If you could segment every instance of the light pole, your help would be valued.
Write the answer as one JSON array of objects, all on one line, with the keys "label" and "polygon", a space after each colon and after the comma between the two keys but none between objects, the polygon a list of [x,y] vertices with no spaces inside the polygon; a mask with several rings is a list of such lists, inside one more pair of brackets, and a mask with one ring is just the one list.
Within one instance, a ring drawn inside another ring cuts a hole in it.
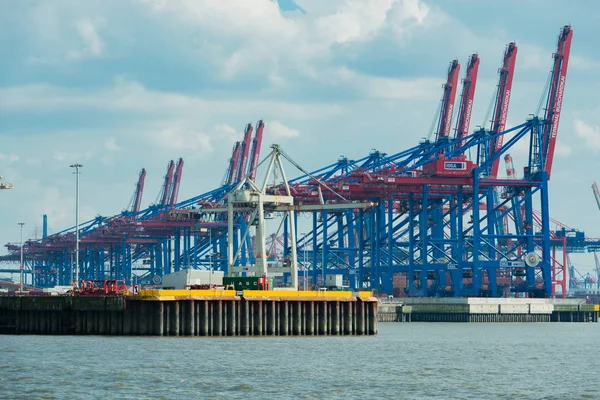
[{"label": "light pole", "polygon": [[76,233],[75,254],[74,277],[75,284],[78,288],[78,278],[79,256],[79,168],[84,166],[78,163],[76,163],[69,166],[72,168],[75,168],[76,180]]},{"label": "light pole", "polygon": [[212,278],[213,272],[212,274],[213,269],[212,260],[212,228],[209,228],[209,276],[209,288],[212,289]]},{"label": "light pole", "polygon": [[24,257],[23,252],[23,227],[26,223],[21,222],[17,224],[20,225],[20,291],[23,292],[24,288],[24,270],[23,261]]},{"label": "light pole", "polygon": [[302,233],[304,245],[303,258],[304,279],[304,291],[307,291],[308,282],[307,281],[307,246],[306,233]]}]

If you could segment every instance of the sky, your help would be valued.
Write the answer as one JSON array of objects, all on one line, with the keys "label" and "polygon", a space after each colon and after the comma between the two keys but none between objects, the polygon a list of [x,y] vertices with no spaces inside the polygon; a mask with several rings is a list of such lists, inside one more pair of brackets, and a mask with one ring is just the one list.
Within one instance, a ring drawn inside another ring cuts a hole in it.
[{"label": "sky", "polygon": [[[600,178],[600,54],[596,49],[600,31],[600,3],[590,1],[526,0],[489,1],[471,0],[295,0],[86,0],[0,0],[0,174],[16,188],[0,192],[0,243],[19,242],[19,222],[25,222],[25,238],[40,237],[43,213],[48,215],[50,233],[74,226],[75,178],[69,165],[76,162],[83,164],[80,180],[81,220],[117,214],[128,207],[140,169],[147,169],[143,206],[155,202],[169,161],[182,157],[185,161],[179,199],[187,199],[220,186],[234,141],[242,139],[244,124],[265,120],[264,154],[271,143],[277,143],[306,169],[316,169],[336,161],[342,155],[355,160],[375,149],[391,154],[415,145],[428,134],[438,106],[449,61],[458,57],[464,72],[469,54],[478,53],[481,59],[471,126],[488,125],[484,118],[497,82],[497,73],[506,44],[515,40],[519,49],[508,120],[509,126],[517,125],[536,112],[552,63],[558,33],[563,25],[572,24],[574,36],[552,177],[550,203],[552,218],[600,238],[600,215],[590,185]],[[525,149],[521,146],[512,151],[518,173],[525,163]],[[581,270],[592,270],[592,255],[580,256]],[[290,168],[288,177],[300,174]]]}]

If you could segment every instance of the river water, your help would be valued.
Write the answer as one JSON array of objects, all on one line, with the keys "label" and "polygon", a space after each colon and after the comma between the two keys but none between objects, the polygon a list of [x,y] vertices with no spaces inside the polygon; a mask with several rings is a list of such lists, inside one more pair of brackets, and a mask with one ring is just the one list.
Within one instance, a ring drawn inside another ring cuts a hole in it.
[{"label": "river water", "polygon": [[0,336],[0,399],[98,399],[102,398],[141,399],[486,399],[600,399],[600,324],[572,323],[445,324],[425,323],[379,323],[379,335],[370,337],[182,338],[117,337],[99,336]]}]

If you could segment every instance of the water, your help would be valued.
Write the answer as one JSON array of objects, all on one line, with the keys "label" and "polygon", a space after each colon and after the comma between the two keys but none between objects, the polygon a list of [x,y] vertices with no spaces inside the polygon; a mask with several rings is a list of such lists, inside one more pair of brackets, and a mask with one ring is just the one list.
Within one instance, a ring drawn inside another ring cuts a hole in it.
[{"label": "water", "polygon": [[485,399],[489,398],[522,399],[600,399],[600,360],[598,348],[600,324],[570,323],[487,324],[383,323],[379,325],[380,335],[373,337],[202,338],[169,338],[78,336],[0,336],[0,399],[122,398],[127,399],[391,399]]}]

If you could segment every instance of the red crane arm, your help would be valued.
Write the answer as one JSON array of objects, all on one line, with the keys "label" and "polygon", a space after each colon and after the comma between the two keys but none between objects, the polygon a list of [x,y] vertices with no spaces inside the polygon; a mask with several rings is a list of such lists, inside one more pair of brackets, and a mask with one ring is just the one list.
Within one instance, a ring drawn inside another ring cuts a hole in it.
[{"label": "red crane arm", "polygon": [[225,185],[230,184],[233,180],[234,169],[235,159],[235,153],[240,142],[236,142],[233,147],[232,152],[231,158],[229,159],[227,172],[225,177],[224,180],[223,185]]},{"label": "red crane arm", "polygon": [[173,206],[176,202],[178,197],[179,190],[184,162],[182,158],[179,158],[175,171],[171,192],[169,205]]},{"label": "red crane arm", "polygon": [[598,186],[596,182],[594,182],[592,186],[592,187],[597,204],[599,209],[600,209],[600,192]]},{"label": "red crane arm", "polygon": [[131,212],[135,213],[139,212],[140,209],[143,192],[146,173],[146,169],[142,169],[140,172],[139,178],[136,187],[132,209]]},{"label": "red crane arm", "polygon": [[175,165],[173,160],[171,160],[168,165],[167,173],[164,178],[164,182],[161,191],[160,197],[160,201],[159,205],[166,205],[169,198],[170,190],[173,177],[174,165]]},{"label": "red crane arm", "polygon": [[[504,55],[502,67],[499,70],[499,80],[494,108],[493,117],[491,124],[491,134],[495,134],[505,130],[510,99],[516,59],[518,49],[515,42],[512,42],[507,45]],[[503,137],[500,136],[492,140],[490,147],[490,157],[498,151],[503,146]],[[499,158],[494,161],[490,174],[491,178],[497,178],[500,160]]]},{"label": "red crane arm", "polygon": [[448,71],[447,81],[443,88],[444,89],[442,98],[442,102],[439,121],[438,125],[437,138],[448,137],[450,133],[453,113],[460,66],[458,60],[453,60],[450,64]]},{"label": "red crane arm", "polygon": [[250,178],[253,182],[256,177],[256,171],[258,164],[260,155],[264,124],[262,120],[257,123],[255,136],[252,143],[251,156],[248,168],[248,173],[250,174]]},{"label": "red crane arm", "polygon": [[[480,60],[477,54],[473,54],[469,59],[465,77],[463,81],[463,86],[456,130],[456,138],[465,138],[469,133],[470,122],[475,91],[478,71]],[[464,143],[461,141],[459,147]]]},{"label": "red crane arm", "polygon": [[235,144],[232,157],[231,168],[228,181],[228,184],[233,184],[235,181],[236,177],[236,173],[239,167],[240,158],[241,146],[241,142],[237,141]]},{"label": "red crane arm", "polygon": [[554,152],[560,117],[569,59],[571,43],[573,32],[569,25],[563,27],[558,39],[557,50],[553,55],[554,61],[551,77],[550,89],[544,119],[550,123],[545,125],[543,137],[544,143],[543,150],[546,154],[546,160],[545,169],[549,178],[551,174]]},{"label": "red crane arm", "polygon": [[237,173],[237,177],[236,181],[241,181],[244,176],[244,172],[246,169],[246,165],[248,160],[248,156],[250,149],[252,139],[252,135],[253,127],[249,122],[246,127],[243,141],[242,146],[241,155],[241,159]]}]

